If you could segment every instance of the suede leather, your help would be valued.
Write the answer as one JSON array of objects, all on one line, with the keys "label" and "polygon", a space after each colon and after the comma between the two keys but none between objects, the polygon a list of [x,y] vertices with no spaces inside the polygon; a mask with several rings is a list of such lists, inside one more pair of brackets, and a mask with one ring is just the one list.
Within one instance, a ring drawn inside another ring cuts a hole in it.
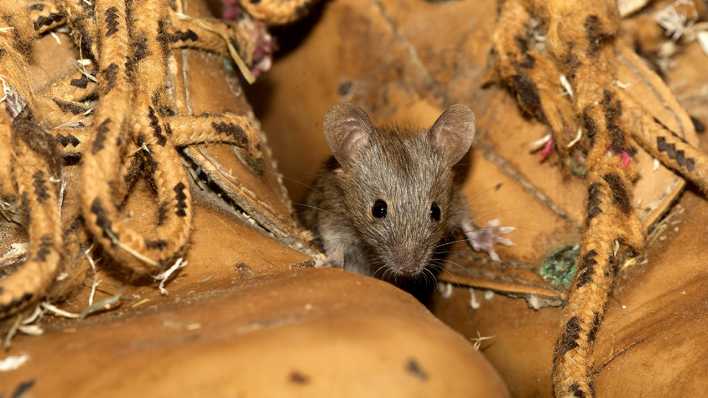
[{"label": "suede leather", "polygon": [[[472,340],[480,336],[494,337],[481,343],[482,350],[505,379],[513,396],[551,396],[551,352],[560,331],[558,306],[531,310],[524,296],[559,305],[565,297],[565,291],[552,286],[537,274],[541,262],[556,249],[577,242],[582,226],[586,191],[583,181],[560,171],[554,157],[540,163],[538,155],[530,153],[528,144],[546,134],[546,126],[523,118],[512,96],[499,87],[482,88],[490,80],[488,51],[496,17],[496,1],[460,2],[368,2],[341,0],[321,6],[315,16],[283,33],[289,49],[275,64],[270,74],[252,89],[253,103],[266,131],[294,201],[301,201],[321,162],[329,153],[322,134],[321,116],[334,102],[351,101],[365,108],[378,123],[395,121],[421,126],[431,123],[447,105],[459,102],[470,105],[477,115],[479,137],[469,159],[464,187],[475,219],[481,226],[494,217],[517,228],[510,236],[516,245],[498,248],[504,264],[491,263],[484,254],[474,253],[462,243],[453,249],[446,269],[440,276],[442,291],[449,294],[445,283],[450,283],[452,297],[435,294],[431,308],[437,316]],[[653,160],[641,149],[635,158],[640,178],[634,189],[634,204],[648,233],[646,258],[623,269],[597,337],[595,357],[597,396],[702,396],[707,380],[699,374],[705,367],[707,281],[702,258],[706,248],[704,233],[708,204],[691,188],[681,196],[685,182],[663,167],[654,170]],[[707,99],[703,90],[707,77],[704,55],[696,42],[677,55],[667,78],[669,89],[689,114],[708,122]],[[664,124],[688,120],[665,86],[656,79],[636,75],[636,65],[624,62],[620,71],[632,97]],[[623,35],[631,37],[635,25],[628,19]],[[473,288],[478,309],[472,308],[469,287]],[[700,137],[691,132],[686,139],[696,145]],[[307,151],[292,151],[293,146],[302,144]]]},{"label": "suede leather", "polygon": [[[307,238],[291,216],[290,203],[269,150],[265,147],[261,174],[251,171],[228,145],[192,146],[185,151],[237,206],[229,205],[207,187],[192,180],[194,219],[191,246],[186,256],[187,265],[166,286],[168,295],[161,295],[154,280],[131,280],[97,250],[90,254],[97,263],[97,302],[120,294],[120,307],[76,321],[47,315],[39,322],[45,333],[39,337],[16,335],[8,355],[27,355],[28,361],[17,369],[0,373],[0,395],[11,396],[18,387],[32,383],[27,396],[155,396],[357,397],[366,396],[411,397],[508,397],[506,386],[488,361],[462,336],[443,324],[413,297],[385,283],[334,269],[312,268],[313,258],[298,244]],[[185,75],[191,112],[251,112],[238,79],[225,68],[222,58],[190,51],[178,55],[180,78]],[[41,49],[33,85],[40,86],[73,69],[73,53],[48,36],[36,45]],[[139,233],[153,229],[158,206],[148,185],[140,181],[130,195],[123,212]],[[55,304],[64,310],[79,313],[85,309],[94,275],[84,255],[66,260],[68,267],[81,267],[84,280],[75,290],[63,290],[64,301]],[[78,212],[77,167],[66,167],[67,188],[62,211],[66,221]],[[22,230],[4,221],[0,226],[0,249],[4,254],[12,244],[26,240]],[[190,1],[185,12],[205,16],[208,10],[202,1]],[[258,226],[242,216],[245,212]]]}]

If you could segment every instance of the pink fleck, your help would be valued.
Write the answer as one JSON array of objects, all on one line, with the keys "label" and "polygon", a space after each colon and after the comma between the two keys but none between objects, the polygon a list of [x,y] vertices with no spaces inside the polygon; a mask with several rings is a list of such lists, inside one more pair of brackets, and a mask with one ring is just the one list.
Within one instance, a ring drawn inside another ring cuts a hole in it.
[{"label": "pink fleck", "polygon": [[238,14],[238,10],[234,8],[224,8],[223,15],[223,19],[228,20],[234,20]]},{"label": "pink fleck", "polygon": [[553,137],[550,137],[546,143],[544,145],[541,151],[540,152],[540,161],[542,162],[546,160],[553,152],[554,148],[554,141]]},{"label": "pink fleck", "polygon": [[630,165],[631,161],[632,160],[630,155],[627,151],[623,150],[619,155],[622,168],[626,168]]},{"label": "pink fleck", "polygon": [[228,20],[234,20],[238,18],[241,12],[240,8],[235,0],[223,0],[224,7],[223,8],[223,19]]}]

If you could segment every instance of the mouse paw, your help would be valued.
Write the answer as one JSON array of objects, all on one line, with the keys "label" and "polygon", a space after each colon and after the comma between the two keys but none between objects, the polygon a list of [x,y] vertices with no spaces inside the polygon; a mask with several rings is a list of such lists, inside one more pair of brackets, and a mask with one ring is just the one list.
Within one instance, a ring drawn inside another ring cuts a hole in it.
[{"label": "mouse paw", "polygon": [[327,253],[326,262],[329,266],[337,268],[344,268],[344,247],[339,247],[333,250],[332,250]]},{"label": "mouse paw", "polygon": [[469,224],[463,226],[463,231],[469,243],[475,251],[483,251],[487,253],[493,261],[500,261],[500,257],[496,252],[494,248],[497,243],[507,246],[513,245],[513,241],[501,235],[511,233],[516,228],[509,226],[501,226],[499,219],[493,219],[488,222],[487,226],[479,229]]}]

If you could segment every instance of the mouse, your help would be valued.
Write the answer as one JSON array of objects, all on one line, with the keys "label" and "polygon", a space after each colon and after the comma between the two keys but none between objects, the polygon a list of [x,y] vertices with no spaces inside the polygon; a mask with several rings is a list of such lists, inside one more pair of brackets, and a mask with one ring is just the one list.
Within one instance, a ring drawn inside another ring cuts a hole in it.
[{"label": "mouse", "polygon": [[501,260],[493,247],[498,243],[511,246],[512,241],[503,235],[513,232],[513,227],[501,226],[498,220],[492,220],[485,228],[479,228],[472,222],[466,197],[454,179],[454,168],[470,149],[476,132],[474,113],[467,105],[455,104],[446,109],[427,130],[396,126],[375,126],[362,108],[350,103],[340,103],[332,107],[324,116],[324,135],[332,154],[316,178],[298,215],[301,223],[313,234],[314,241],[323,251],[329,264],[349,271],[371,276],[393,276],[416,277],[430,267],[436,249],[457,231],[461,231],[474,250],[487,252],[493,261]]}]

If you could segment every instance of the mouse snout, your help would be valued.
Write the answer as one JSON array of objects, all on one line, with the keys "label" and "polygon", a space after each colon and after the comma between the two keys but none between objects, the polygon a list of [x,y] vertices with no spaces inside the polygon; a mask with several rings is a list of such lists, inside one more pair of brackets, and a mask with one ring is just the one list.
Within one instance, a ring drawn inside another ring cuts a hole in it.
[{"label": "mouse snout", "polygon": [[421,272],[425,265],[415,254],[415,253],[409,250],[396,250],[391,253],[388,263],[389,267],[397,273],[409,276],[414,276]]},{"label": "mouse snout", "polygon": [[416,267],[411,266],[408,266],[397,269],[400,274],[411,276],[414,275],[421,271]]}]

